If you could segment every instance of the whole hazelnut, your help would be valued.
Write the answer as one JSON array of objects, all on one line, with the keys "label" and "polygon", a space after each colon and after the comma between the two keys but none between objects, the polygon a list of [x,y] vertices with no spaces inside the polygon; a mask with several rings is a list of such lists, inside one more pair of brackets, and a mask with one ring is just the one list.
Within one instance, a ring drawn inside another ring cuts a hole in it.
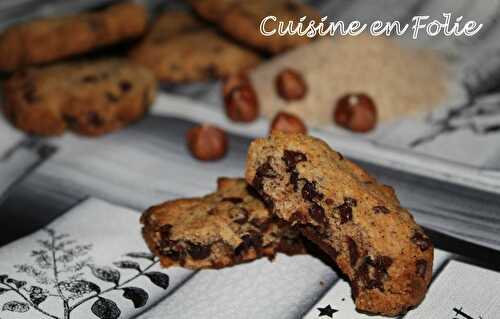
[{"label": "whole hazelnut", "polygon": [[228,140],[224,131],[218,127],[207,124],[203,124],[192,128],[186,134],[188,148],[194,157],[203,161],[210,161],[217,160],[223,157],[226,153],[228,145]]},{"label": "whole hazelnut", "polygon": [[226,115],[232,120],[236,122],[252,122],[259,116],[259,106],[257,96],[249,79],[243,75],[235,75],[227,78],[223,86],[223,93]]},{"label": "whole hazelnut", "polygon": [[334,113],[334,120],[337,124],[354,132],[367,132],[371,130],[376,126],[377,120],[377,109],[372,99],[367,94],[348,94],[338,99]]},{"label": "whole hazelnut", "polygon": [[278,112],[275,116],[271,124],[270,132],[280,131],[286,133],[300,133],[305,134],[307,133],[307,129],[305,125],[302,120],[298,117],[292,114],[285,112]]},{"label": "whole hazelnut", "polygon": [[275,82],[275,83],[279,96],[288,101],[291,100],[298,100],[303,99],[307,92],[307,86],[304,80],[299,72],[293,69],[287,68],[280,72],[277,76]]}]

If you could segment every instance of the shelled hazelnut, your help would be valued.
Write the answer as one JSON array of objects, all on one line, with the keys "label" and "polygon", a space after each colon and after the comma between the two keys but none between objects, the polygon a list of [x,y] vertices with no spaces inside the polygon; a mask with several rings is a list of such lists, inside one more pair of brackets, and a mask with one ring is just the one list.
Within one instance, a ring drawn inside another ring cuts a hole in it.
[{"label": "shelled hazelnut", "polygon": [[298,100],[303,99],[307,92],[307,86],[303,78],[299,72],[290,68],[286,68],[277,75],[275,82],[276,88],[278,92],[279,96],[288,101],[293,100]]},{"label": "shelled hazelnut", "polygon": [[250,81],[246,75],[239,74],[237,75],[232,75],[225,79],[222,90],[226,114],[232,121],[239,122],[252,122],[259,116],[259,106],[256,93]]},{"label": "shelled hazelnut", "polygon": [[213,161],[222,158],[226,154],[228,146],[228,139],[225,132],[221,129],[215,126],[207,124],[203,124],[192,128],[188,131],[186,136],[187,142],[187,146],[192,155],[196,158],[203,161]]},{"label": "shelled hazelnut", "polygon": [[337,102],[334,113],[334,121],[340,126],[348,129],[354,132],[367,132],[373,129],[377,123],[377,110],[374,102],[367,94],[347,94],[339,99]]},{"label": "shelled hazelnut", "polygon": [[286,133],[298,133],[307,134],[307,127],[300,118],[292,114],[285,112],[278,112],[275,116],[271,123],[270,132],[280,131]]}]

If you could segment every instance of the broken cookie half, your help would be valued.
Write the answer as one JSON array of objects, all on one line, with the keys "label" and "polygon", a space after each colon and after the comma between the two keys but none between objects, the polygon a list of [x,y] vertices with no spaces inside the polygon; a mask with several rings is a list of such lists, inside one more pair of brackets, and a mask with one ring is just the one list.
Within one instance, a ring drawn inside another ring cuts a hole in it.
[{"label": "broken cookie half", "polygon": [[211,268],[220,268],[254,260],[261,257],[273,258],[278,251],[288,254],[304,253],[304,248],[299,234],[271,215],[259,198],[248,187],[244,179],[238,178],[219,178],[217,191],[204,197],[174,200],[152,207],[142,214],[143,235],[150,249],[160,257],[162,265],[166,267],[176,265],[192,269]]},{"label": "broken cookie half", "polygon": [[300,230],[305,237],[315,243],[331,257],[350,281],[357,309],[362,311],[396,316],[419,304],[424,297],[431,279],[433,259],[433,247],[431,242],[414,220],[408,210],[402,208],[392,188],[381,184],[363,170],[332,149],[323,141],[306,135],[276,133],[266,138],[254,140],[249,149],[246,170],[246,179],[262,197],[268,208],[283,221]]}]

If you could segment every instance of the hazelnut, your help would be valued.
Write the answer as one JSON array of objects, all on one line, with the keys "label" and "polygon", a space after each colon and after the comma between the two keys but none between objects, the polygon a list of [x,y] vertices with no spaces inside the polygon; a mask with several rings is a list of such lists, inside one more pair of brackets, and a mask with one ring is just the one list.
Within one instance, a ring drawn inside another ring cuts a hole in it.
[{"label": "hazelnut", "polygon": [[354,132],[367,132],[371,130],[376,126],[377,120],[377,112],[376,107],[372,99],[368,95],[362,94],[347,94],[339,99],[337,102],[334,114],[334,120],[337,124]]},{"label": "hazelnut", "polygon": [[286,133],[300,133],[305,134],[307,133],[307,129],[305,125],[300,118],[292,114],[284,112],[278,112],[274,118],[271,124],[270,132],[280,131]]},{"label": "hazelnut", "polygon": [[238,122],[252,122],[259,116],[259,108],[257,96],[249,79],[243,75],[234,75],[227,78],[223,86],[223,93],[226,115],[232,120]]},{"label": "hazelnut", "polygon": [[245,84],[250,83],[250,81],[247,75],[243,73],[239,73],[237,74],[232,74],[224,78],[222,87],[222,91],[223,97],[225,97],[234,89]]},{"label": "hazelnut", "polygon": [[282,98],[288,101],[291,100],[299,100],[305,97],[307,91],[307,87],[305,82],[299,72],[289,68],[282,70],[277,76],[275,83],[278,93]]},{"label": "hazelnut", "polygon": [[227,137],[224,131],[218,127],[206,124],[205,124],[191,128],[186,134],[188,148],[194,157],[203,161],[210,161],[217,160],[223,157],[227,151],[228,141]]}]

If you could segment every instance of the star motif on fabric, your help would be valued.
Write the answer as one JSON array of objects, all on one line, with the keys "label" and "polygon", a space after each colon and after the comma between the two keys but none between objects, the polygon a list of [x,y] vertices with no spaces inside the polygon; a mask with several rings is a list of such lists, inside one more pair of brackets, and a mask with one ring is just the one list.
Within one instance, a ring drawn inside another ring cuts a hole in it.
[{"label": "star motif on fabric", "polygon": [[322,308],[318,308],[316,309],[320,312],[318,316],[319,317],[321,317],[326,316],[330,318],[333,318],[333,314],[339,311],[333,308],[329,305],[325,306],[327,307]]}]

